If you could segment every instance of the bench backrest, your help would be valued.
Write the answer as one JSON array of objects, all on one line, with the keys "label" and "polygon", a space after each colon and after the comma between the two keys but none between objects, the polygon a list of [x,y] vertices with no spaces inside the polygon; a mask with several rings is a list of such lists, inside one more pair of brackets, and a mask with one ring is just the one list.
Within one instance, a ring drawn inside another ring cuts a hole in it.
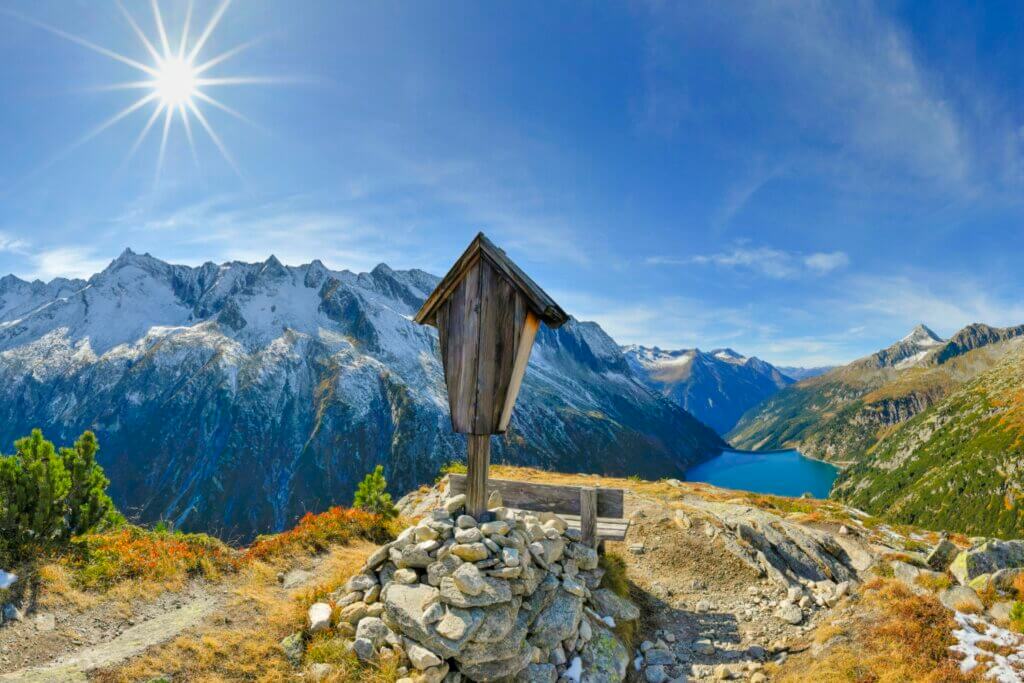
[{"label": "bench backrest", "polygon": [[[488,494],[495,489],[500,492],[504,506],[514,508],[539,512],[551,512],[557,514],[582,515],[580,493],[583,487],[542,484],[513,480],[487,479]],[[596,488],[596,516],[605,518],[622,519],[624,515],[624,494],[623,489]],[[466,476],[462,474],[449,474],[451,494],[460,494],[466,492]]]}]

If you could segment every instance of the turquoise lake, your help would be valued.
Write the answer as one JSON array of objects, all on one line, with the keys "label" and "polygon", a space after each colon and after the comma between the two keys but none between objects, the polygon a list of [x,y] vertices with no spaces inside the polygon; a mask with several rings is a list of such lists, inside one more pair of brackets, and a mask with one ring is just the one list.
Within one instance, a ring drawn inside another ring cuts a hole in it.
[{"label": "turquoise lake", "polygon": [[725,451],[720,455],[688,470],[686,474],[686,481],[703,482],[725,488],[794,497],[809,493],[816,498],[827,498],[839,470],[830,464],[804,457],[796,449],[766,453]]}]

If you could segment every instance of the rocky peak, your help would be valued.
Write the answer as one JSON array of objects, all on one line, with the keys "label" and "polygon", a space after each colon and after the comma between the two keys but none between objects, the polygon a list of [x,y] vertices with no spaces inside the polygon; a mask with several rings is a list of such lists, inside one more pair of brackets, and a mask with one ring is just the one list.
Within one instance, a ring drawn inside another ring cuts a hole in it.
[{"label": "rocky peak", "polygon": [[909,334],[900,341],[921,346],[933,346],[943,342],[942,338],[938,336],[935,332],[922,323],[914,327]]}]

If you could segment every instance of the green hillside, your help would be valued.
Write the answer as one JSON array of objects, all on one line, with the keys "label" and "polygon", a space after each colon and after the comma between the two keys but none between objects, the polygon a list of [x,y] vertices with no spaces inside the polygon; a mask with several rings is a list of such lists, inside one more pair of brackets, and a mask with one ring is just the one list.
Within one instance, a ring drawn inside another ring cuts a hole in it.
[{"label": "green hillside", "polygon": [[960,387],[944,399],[888,433],[865,459],[841,473],[832,495],[855,506],[896,521],[971,534],[1020,537],[1024,531],[1024,345],[1012,344],[1012,350],[997,365]]}]

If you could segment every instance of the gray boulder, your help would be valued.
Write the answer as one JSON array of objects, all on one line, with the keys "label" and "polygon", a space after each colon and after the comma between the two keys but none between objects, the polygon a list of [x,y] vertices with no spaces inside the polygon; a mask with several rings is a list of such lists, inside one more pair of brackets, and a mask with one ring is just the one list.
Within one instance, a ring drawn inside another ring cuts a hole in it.
[{"label": "gray boulder", "polygon": [[593,636],[584,647],[581,653],[583,668],[581,683],[621,683],[625,678],[630,661],[630,655],[624,644],[607,628],[603,624],[592,623]]},{"label": "gray boulder", "polygon": [[942,538],[929,554],[926,559],[926,563],[933,571],[945,571],[953,561],[958,553],[958,547],[947,538]]},{"label": "gray boulder", "polygon": [[441,579],[440,588],[440,597],[441,601],[454,606],[463,608],[476,607],[482,607],[510,601],[512,597],[512,592],[508,581],[489,577],[482,577],[482,586],[479,593],[475,595],[468,595],[462,592],[453,577],[446,577]]},{"label": "gray boulder", "polygon": [[951,610],[956,611],[980,613],[984,612],[985,608],[984,604],[974,590],[965,586],[953,586],[951,588],[941,591],[938,596],[940,602],[946,607]]},{"label": "gray boulder", "polygon": [[966,585],[973,579],[983,574],[993,573],[999,570],[1024,567],[1024,541],[1017,540],[1011,541],[991,540],[971,549],[960,552],[953,561],[949,569],[961,584]]},{"label": "gray boulder", "polygon": [[602,616],[611,616],[615,622],[637,620],[640,616],[640,610],[630,601],[621,597],[606,587],[592,591],[591,600],[596,612]]},{"label": "gray boulder", "polygon": [[583,600],[579,597],[566,592],[562,590],[558,590],[551,604],[539,614],[533,626],[529,639],[532,644],[545,650],[550,650],[557,644],[573,635],[578,629],[578,625],[582,614]]}]

